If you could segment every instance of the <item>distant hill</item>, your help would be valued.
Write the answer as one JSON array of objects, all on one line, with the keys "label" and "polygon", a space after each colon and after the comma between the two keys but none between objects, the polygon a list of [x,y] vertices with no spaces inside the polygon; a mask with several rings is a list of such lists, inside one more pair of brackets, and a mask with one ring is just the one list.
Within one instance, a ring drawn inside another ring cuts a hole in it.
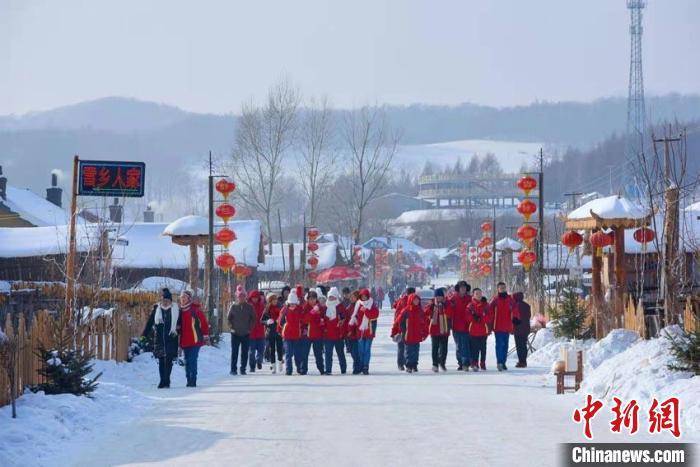
[{"label": "distant hill", "polygon": [[[30,187],[39,193],[47,186],[50,169],[57,168],[68,173],[72,155],[77,153],[84,158],[138,160],[148,162],[147,173],[160,175],[157,180],[166,180],[169,174],[187,175],[192,167],[201,167],[208,151],[212,150],[215,155],[224,156],[231,152],[237,116],[191,113],[173,106],[118,97],[109,97],[46,111],[17,116],[0,116],[0,163],[14,186]],[[407,106],[385,106],[393,126],[401,131],[403,145],[418,145],[465,140],[487,140],[528,142],[588,149],[612,135],[623,133],[626,119],[626,100],[622,98],[608,98],[589,103],[564,102],[560,103],[537,102],[527,106],[496,108],[471,104],[444,106],[418,104]],[[654,121],[667,120],[689,121],[700,120],[700,96],[669,95],[648,98],[648,114]],[[416,147],[404,153],[420,158]],[[412,159],[406,155],[407,164]]]}]

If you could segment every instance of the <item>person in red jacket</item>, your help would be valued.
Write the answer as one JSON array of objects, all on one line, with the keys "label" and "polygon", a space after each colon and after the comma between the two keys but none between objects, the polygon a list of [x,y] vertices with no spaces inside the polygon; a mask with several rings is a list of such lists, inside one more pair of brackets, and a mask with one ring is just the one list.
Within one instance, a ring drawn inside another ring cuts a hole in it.
[{"label": "person in red jacket", "polygon": [[249,335],[249,358],[248,360],[250,372],[253,373],[256,369],[262,369],[262,363],[264,358],[265,344],[265,326],[262,321],[262,316],[264,312],[265,308],[261,293],[257,290],[253,290],[248,293],[247,301],[251,304],[255,312],[255,323]]},{"label": "person in red jacket", "polygon": [[368,375],[371,356],[371,348],[375,334],[377,321],[379,314],[379,309],[372,298],[369,290],[365,288],[360,291],[359,307],[356,308],[351,319],[350,325],[356,327],[359,336],[358,345],[358,355],[363,375]]},{"label": "person in red jacket", "polygon": [[489,305],[487,299],[483,297],[481,289],[475,288],[473,291],[473,298],[468,308],[470,318],[469,327],[469,335],[471,362],[471,367],[472,371],[486,370],[486,344],[487,338],[490,333],[489,324]]},{"label": "person in red jacket", "polygon": [[450,335],[451,323],[450,315],[451,315],[450,307],[445,301],[445,293],[443,288],[437,288],[434,293],[434,297],[432,301],[425,306],[425,314],[426,320],[429,324],[429,333],[431,337],[432,357],[432,368],[433,372],[438,372],[439,370],[446,371],[446,363],[448,344],[448,340]]},{"label": "person in red jacket", "polygon": [[282,337],[277,330],[277,323],[282,308],[278,304],[278,295],[271,293],[266,296],[266,304],[261,321],[266,327],[265,332],[270,358],[270,368],[272,373],[283,372],[283,363],[284,353]]},{"label": "person in red jacket", "polygon": [[456,357],[458,365],[458,371],[468,371],[471,360],[468,328],[469,318],[467,308],[471,302],[472,298],[469,293],[471,289],[470,285],[465,281],[460,281],[457,284],[450,300],[450,304],[449,309],[452,322],[453,337],[456,345]]},{"label": "person in red jacket", "polygon": [[183,350],[185,359],[185,369],[187,382],[186,387],[196,387],[197,373],[197,366],[199,351],[202,346],[209,341],[209,326],[206,318],[199,305],[193,302],[193,295],[191,291],[185,289],[180,296],[180,312],[178,320],[178,328],[180,332],[180,346]]},{"label": "person in red jacket", "polygon": [[360,303],[360,298],[359,291],[353,291],[346,294],[344,293],[344,304],[347,299],[348,303],[345,307],[346,311],[346,347],[353,360],[353,375],[360,374],[362,371],[362,363],[359,354],[358,344],[359,338],[359,332],[357,322],[351,319],[356,316],[359,311]]},{"label": "person in red jacket", "polygon": [[319,294],[319,290],[311,290],[307,293],[306,302],[303,307],[306,317],[308,345],[304,346],[304,353],[302,356],[302,374],[308,373],[308,364],[309,354],[312,348],[313,350],[316,366],[321,375],[325,374],[324,362],[323,341],[324,315],[325,307],[321,302]]},{"label": "person in red jacket", "polygon": [[421,307],[420,302],[420,297],[414,293],[408,296],[406,300],[407,304],[403,306],[392,326],[392,338],[401,334],[406,350],[406,371],[409,373],[417,372],[420,347],[420,343],[426,339],[427,335],[427,324],[424,311]]},{"label": "person in red jacket", "polygon": [[343,308],[340,303],[340,293],[336,287],[332,287],[329,291],[325,306],[325,318],[324,333],[324,366],[326,375],[332,374],[333,356],[334,349],[339,363],[341,374],[345,374],[347,369],[347,364],[344,349],[343,333],[345,317]]},{"label": "person in red jacket", "polygon": [[[407,305],[408,296],[415,293],[415,287],[407,287],[404,293],[391,305],[394,310],[394,319],[395,321],[403,307]],[[405,371],[405,344],[401,334],[398,334],[393,337],[397,344],[397,364],[399,371]]]},{"label": "person in red jacket", "polygon": [[513,324],[519,321],[519,312],[514,300],[507,292],[505,283],[499,282],[497,285],[498,294],[494,297],[490,303],[490,308],[492,328],[494,332],[496,341],[495,346],[498,371],[502,371],[507,370],[506,363],[508,348],[509,336],[513,331]]},{"label": "person in red jacket", "polygon": [[285,364],[286,375],[292,375],[293,371],[293,363],[296,368],[297,373],[301,374],[301,353],[303,349],[301,345],[302,330],[305,316],[297,290],[292,290],[289,294],[279,316],[278,323],[278,330],[283,339],[285,355]]}]

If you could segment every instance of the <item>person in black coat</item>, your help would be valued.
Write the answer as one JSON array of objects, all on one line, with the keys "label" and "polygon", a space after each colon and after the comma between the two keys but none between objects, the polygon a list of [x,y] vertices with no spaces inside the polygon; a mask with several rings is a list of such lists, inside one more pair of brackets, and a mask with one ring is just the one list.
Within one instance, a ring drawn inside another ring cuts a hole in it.
[{"label": "person in black coat", "polygon": [[513,296],[519,311],[520,316],[519,320],[514,318],[514,336],[518,360],[515,368],[523,368],[527,367],[527,363],[528,347],[527,343],[530,332],[531,307],[528,303],[524,301],[522,292],[515,292]]},{"label": "person in black coat", "polygon": [[152,339],[153,343],[153,354],[158,360],[160,379],[158,388],[170,388],[170,378],[173,365],[173,360],[177,357],[178,347],[178,337],[177,324],[179,316],[179,309],[177,304],[172,302],[172,295],[168,288],[163,288],[160,302],[155,304],[143,332],[143,337]]}]

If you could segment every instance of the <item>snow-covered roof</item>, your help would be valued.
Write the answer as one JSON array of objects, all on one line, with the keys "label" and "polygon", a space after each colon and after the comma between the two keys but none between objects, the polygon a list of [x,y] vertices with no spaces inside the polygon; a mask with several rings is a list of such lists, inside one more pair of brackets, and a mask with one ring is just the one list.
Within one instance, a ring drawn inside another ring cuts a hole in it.
[{"label": "snow-covered roof", "polygon": [[23,219],[36,226],[48,226],[65,225],[68,220],[68,213],[64,210],[28,189],[17,188],[9,185],[6,188],[6,200],[0,199],[0,204],[5,205],[8,209],[17,214]]},{"label": "snow-covered roof", "polygon": [[693,212],[700,213],[700,201],[699,201],[687,206],[684,210],[687,212]]},{"label": "snow-covered roof", "polygon": [[503,250],[510,249],[514,251],[519,251],[522,247],[521,243],[509,237],[506,237],[496,242],[496,250]]},{"label": "snow-covered roof", "polygon": [[[126,244],[118,244],[114,247],[113,260],[114,267],[131,268],[156,268],[187,269],[189,264],[189,251],[187,247],[174,244],[169,237],[163,234],[169,225],[164,223],[137,223],[125,228],[124,232],[119,234],[119,238]],[[229,245],[229,252],[235,257],[237,261],[251,267],[258,267],[258,254],[260,246],[260,222],[256,220],[241,220],[239,221],[229,221],[229,227],[236,233],[237,239]],[[200,266],[204,266],[204,254],[199,255]],[[180,232],[187,231],[184,226],[182,230],[175,229],[174,232]],[[192,223],[190,227],[195,228],[196,224]],[[193,233],[197,230],[188,230]],[[174,235],[185,235],[180,233]]]},{"label": "snow-covered roof", "polygon": [[625,198],[615,195],[606,197],[595,199],[586,203],[569,213],[567,218],[572,220],[587,219],[591,218],[591,212],[603,219],[643,219],[648,215],[648,211],[641,206]]},{"label": "snow-covered roof", "polygon": [[162,233],[163,235],[170,236],[204,235],[209,235],[209,219],[204,217],[195,215],[189,215],[180,218],[172,222],[166,226]]},{"label": "snow-covered roof", "polygon": [[372,237],[361,245],[364,248],[371,248],[372,243],[378,242],[387,246],[391,250],[398,249],[400,245],[404,252],[413,252],[418,253],[424,249],[413,242],[405,238],[399,237],[389,237],[379,236],[377,237]]},{"label": "snow-covered roof", "polygon": [[[258,270],[264,272],[276,272],[289,271],[290,267],[289,260],[289,243],[284,243],[282,248],[278,242],[272,245],[272,254],[265,255],[265,263],[259,265]],[[334,266],[336,262],[336,251],[337,245],[334,241],[333,242],[319,243],[319,248],[316,252],[318,256],[319,262],[316,269],[319,271]],[[294,243],[294,264],[295,270],[300,269],[300,265],[301,251],[303,247],[303,243]]]},{"label": "snow-covered roof", "polygon": [[435,209],[423,209],[406,211],[396,218],[394,223],[399,224],[410,224],[424,222],[449,221],[458,220],[465,217],[465,212],[463,209],[441,208]]},{"label": "snow-covered roof", "polygon": [[[173,294],[178,293],[189,288],[188,282],[169,277],[161,276],[151,276],[145,278],[131,289],[137,291],[159,292],[164,288],[168,288]],[[198,295],[203,295],[203,290],[199,289]]]},{"label": "snow-covered roof", "polygon": [[[67,250],[68,226],[64,225],[57,226],[9,228],[0,228],[0,258],[30,257],[64,254]],[[99,232],[95,225],[85,225],[77,224],[76,229],[76,247],[78,252],[86,252],[97,247],[99,243]]]}]

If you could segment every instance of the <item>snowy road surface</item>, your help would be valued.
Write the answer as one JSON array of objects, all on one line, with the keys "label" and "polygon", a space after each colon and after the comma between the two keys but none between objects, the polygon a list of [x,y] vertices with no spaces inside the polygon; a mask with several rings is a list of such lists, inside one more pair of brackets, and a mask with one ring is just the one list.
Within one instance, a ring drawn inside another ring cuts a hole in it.
[{"label": "snowy road surface", "polygon": [[[578,395],[556,396],[550,383],[545,388],[546,368],[511,369],[503,374],[495,371],[493,342],[489,341],[489,372],[467,374],[455,372],[454,347],[451,341],[448,372],[435,375],[430,370],[429,340],[421,346],[420,373],[411,375],[398,372],[395,363],[395,346],[388,337],[391,311],[383,310],[374,346],[370,376],[339,375],[337,365],[333,376],[296,376],[273,375],[265,368],[257,374],[230,377],[223,357],[213,374],[203,377],[202,386],[194,390],[180,387],[160,391],[154,388],[157,371],[154,363],[151,379],[141,381],[137,389],[156,399],[137,422],[108,424],[94,439],[88,439],[66,459],[55,459],[57,465],[166,465],[170,466],[227,465],[475,465],[556,465],[557,442],[582,441],[582,427],[571,422],[572,409],[579,401]],[[609,434],[604,422],[596,424],[596,441],[622,440]],[[312,356],[310,364],[311,372],[316,372]],[[176,385],[184,386],[182,379],[176,378]],[[634,440],[643,441],[644,434]]]}]

